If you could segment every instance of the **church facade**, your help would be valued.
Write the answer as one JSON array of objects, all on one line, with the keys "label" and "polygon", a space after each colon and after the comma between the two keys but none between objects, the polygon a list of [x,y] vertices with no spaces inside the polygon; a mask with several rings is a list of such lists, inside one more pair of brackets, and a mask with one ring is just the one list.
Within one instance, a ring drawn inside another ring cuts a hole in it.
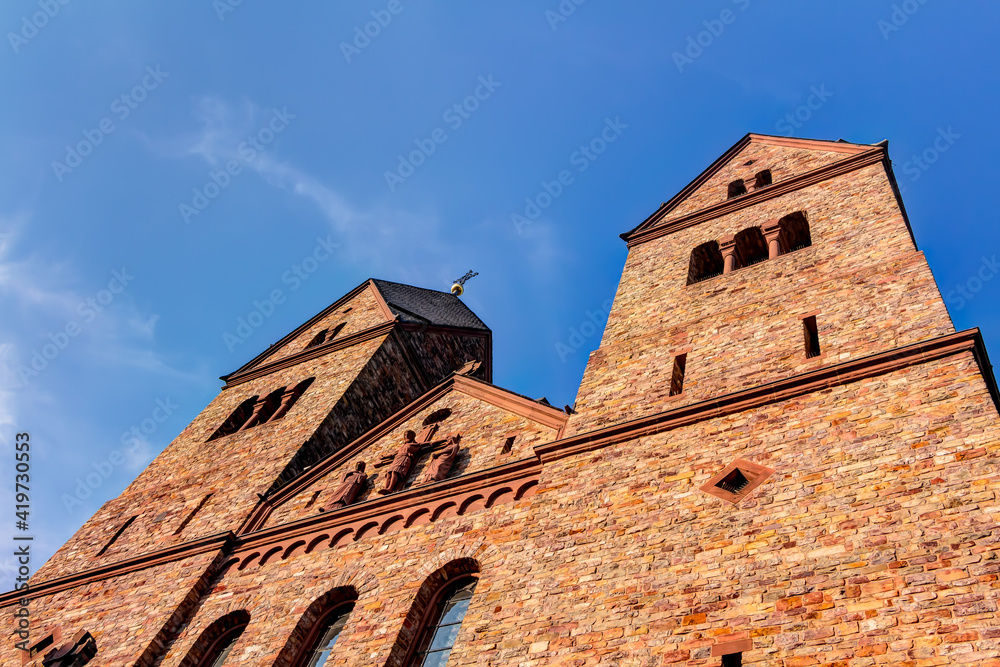
[{"label": "church facade", "polygon": [[[31,579],[29,588],[0,598],[8,623],[0,653],[3,665],[213,667],[572,665],[746,665],[774,667],[962,664],[1000,667],[999,395],[980,332],[955,330],[924,256],[917,248],[889,161],[888,147],[749,134],[633,230],[621,235],[630,251],[600,345],[590,356],[574,407],[561,409],[492,384],[492,332],[456,295],[379,280],[366,281],[229,376],[219,394],[119,497],[105,504]],[[31,637],[19,636],[14,612],[25,599],[31,610]]]}]

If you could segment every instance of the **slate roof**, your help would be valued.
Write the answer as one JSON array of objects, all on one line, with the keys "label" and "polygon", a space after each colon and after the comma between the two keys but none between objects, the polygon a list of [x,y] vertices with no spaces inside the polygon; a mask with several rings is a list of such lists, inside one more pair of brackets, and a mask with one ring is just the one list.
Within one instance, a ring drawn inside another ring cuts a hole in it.
[{"label": "slate roof", "polygon": [[432,325],[458,327],[487,331],[491,331],[458,297],[450,293],[415,287],[408,285],[377,279],[372,280],[392,312],[404,321],[428,323]]}]

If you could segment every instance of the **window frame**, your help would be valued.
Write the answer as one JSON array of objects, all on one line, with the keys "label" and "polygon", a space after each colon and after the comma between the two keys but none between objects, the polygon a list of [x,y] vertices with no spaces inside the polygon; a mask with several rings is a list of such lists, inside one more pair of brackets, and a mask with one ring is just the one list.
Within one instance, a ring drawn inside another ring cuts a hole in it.
[{"label": "window frame", "polygon": [[[415,661],[418,655],[422,653],[426,656],[426,650],[433,638],[432,630],[437,628],[440,622],[445,601],[458,590],[469,582],[476,582],[470,602],[475,595],[475,590],[481,581],[480,573],[476,572],[466,572],[451,577],[439,586],[427,604],[421,615],[421,619],[414,639],[407,651],[402,664],[406,667],[421,667]],[[465,615],[460,626],[464,624]]]},{"label": "window frame", "polygon": [[198,662],[196,663],[197,667],[215,667],[219,659],[223,657],[222,653],[226,650],[224,644],[232,639],[232,644],[224,657],[223,665],[228,658],[236,644],[239,641],[249,624],[248,622],[238,624],[233,627],[228,629],[214,639]]},{"label": "window frame", "polygon": [[292,667],[305,667],[315,652],[323,635],[329,627],[342,617],[346,619],[345,624],[341,631],[346,627],[347,619],[354,610],[357,602],[355,599],[348,599],[335,604],[320,614],[306,635],[296,658],[291,663]]}]

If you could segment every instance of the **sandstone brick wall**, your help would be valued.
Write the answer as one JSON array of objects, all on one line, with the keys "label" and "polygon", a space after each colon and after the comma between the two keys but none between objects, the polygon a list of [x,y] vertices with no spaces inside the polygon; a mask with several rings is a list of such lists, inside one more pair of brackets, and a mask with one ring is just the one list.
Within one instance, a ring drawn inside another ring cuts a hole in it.
[{"label": "sandstone brick wall", "polygon": [[[567,432],[579,433],[629,417],[651,413],[801,373],[819,366],[865,356],[955,331],[924,257],[915,249],[881,165],[876,165],[632,247],[600,347],[590,357]],[[691,285],[686,284],[691,250],[702,243],[799,210],[807,214],[813,246]],[[806,359],[801,317],[816,311],[822,358]],[[668,397],[673,355],[688,349],[683,396]]]},{"label": "sandstone brick wall", "polygon": [[[346,326],[337,334],[337,339],[374,327],[388,320],[373,293],[373,288],[370,286],[355,297],[316,322],[284,346],[274,351],[263,360],[261,364],[273,362],[304,350],[320,331],[333,329],[342,323]],[[345,312],[349,308],[349,312]]]},{"label": "sandstone brick wall", "polygon": [[[1000,656],[1000,628],[996,618],[999,504],[992,486],[1000,473],[998,416],[971,355],[965,354],[545,464],[538,494],[529,499],[239,571],[228,570],[170,646],[162,666],[177,666],[201,631],[225,613],[246,608],[252,621],[234,651],[233,664],[272,666],[310,602],[337,586],[355,586],[360,599],[338,644],[335,665],[383,665],[420,584],[435,569],[452,560],[470,557],[479,561],[482,575],[449,665],[718,665],[710,653],[714,643],[747,636],[754,643],[743,664],[764,667],[822,664],[861,665],[995,665]],[[763,463],[777,471],[752,497],[735,507],[696,489],[736,456]]]},{"label": "sandstone brick wall", "polygon": [[672,218],[687,214],[726,200],[728,195],[728,185],[739,178],[750,182],[754,175],[763,170],[768,169],[772,172],[772,178],[775,183],[801,173],[842,160],[850,156],[849,153],[777,146],[758,143],[751,143],[725,166],[713,175],[686,199],[670,212],[668,217]]}]

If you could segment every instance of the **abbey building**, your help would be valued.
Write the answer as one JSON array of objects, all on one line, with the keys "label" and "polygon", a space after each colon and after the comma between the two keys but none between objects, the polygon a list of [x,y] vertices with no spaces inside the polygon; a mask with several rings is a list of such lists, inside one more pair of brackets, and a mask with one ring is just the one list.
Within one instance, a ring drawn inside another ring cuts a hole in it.
[{"label": "abbey building", "polygon": [[908,222],[886,147],[750,134],[623,238],[630,251],[599,348],[592,352],[573,408],[560,409],[493,384],[492,333],[457,295],[374,279],[364,282],[232,374],[218,395],[119,497],[105,504],[31,580],[31,589],[2,595],[5,619],[25,597],[33,610],[32,635],[24,651],[11,621],[0,654],[4,666],[292,667],[653,666],[963,665],[1000,666],[1000,536],[998,391],[979,330],[956,331]]}]

